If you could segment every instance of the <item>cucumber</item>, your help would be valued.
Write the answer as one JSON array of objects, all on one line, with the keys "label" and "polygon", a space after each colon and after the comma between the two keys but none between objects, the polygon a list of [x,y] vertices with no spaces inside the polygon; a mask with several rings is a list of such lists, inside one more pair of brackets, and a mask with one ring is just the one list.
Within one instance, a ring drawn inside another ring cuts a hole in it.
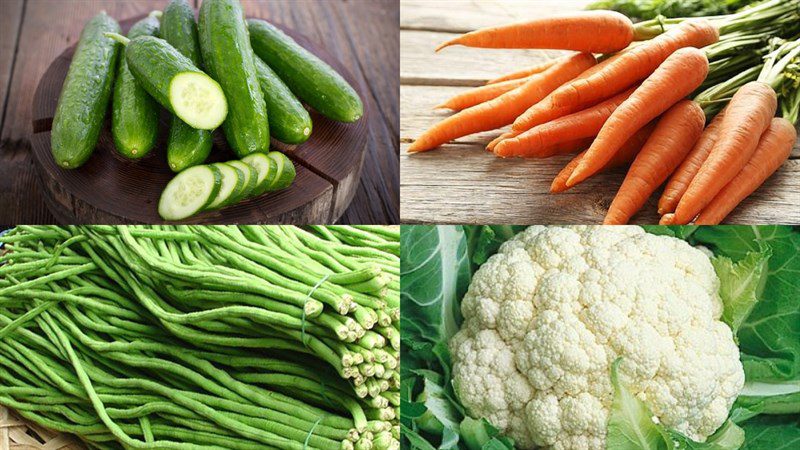
[{"label": "cucumber", "polygon": [[229,199],[225,202],[223,206],[228,206],[236,204],[246,195],[248,189],[251,187],[249,177],[250,174],[249,169],[241,167],[231,163],[232,161],[221,163],[233,168],[241,177],[241,182],[239,183]]},{"label": "cucumber", "polygon": [[294,180],[296,176],[295,168],[291,160],[285,154],[275,151],[274,151],[267,154],[267,156],[275,161],[276,165],[276,171],[270,184],[267,189],[267,191],[275,191],[284,189],[290,186]]},{"label": "cucumber", "polygon": [[250,196],[256,197],[267,191],[267,189],[273,180],[272,178],[276,172],[277,168],[277,164],[274,159],[269,157],[263,153],[252,153],[241,160],[257,169],[258,174],[256,187]]},{"label": "cucumber", "polygon": [[176,116],[172,116],[167,143],[167,160],[170,168],[177,173],[189,167],[201,164],[205,161],[211,152],[212,144],[212,135],[210,131],[193,128]]},{"label": "cucumber", "polygon": [[84,164],[91,155],[96,146],[111,96],[116,64],[119,48],[117,43],[106,38],[103,33],[110,32],[120,33],[120,26],[103,11],[89,20],[82,32],[61,92],[53,121],[51,133],[51,151],[57,164],[65,168],[76,168]]},{"label": "cucumber", "polygon": [[205,165],[192,167],[178,174],[168,183],[161,196],[158,207],[159,215],[166,220],[181,220],[189,217],[203,210],[216,198],[221,187],[222,177],[220,171],[215,167]]},{"label": "cucumber", "polygon": [[112,33],[108,36],[126,45],[125,54],[129,69],[139,84],[159,103],[193,128],[211,130],[217,127],[225,120],[228,110],[226,98],[219,84],[195,66],[192,62],[164,40],[150,36],[141,36],[131,40]]},{"label": "cucumber", "polygon": [[266,21],[253,19],[247,21],[252,47],[256,55],[269,65],[299,98],[323,115],[331,119],[344,122],[354,122],[363,115],[363,105],[358,95],[345,79],[326,63],[305,49],[276,27]]},{"label": "cucumber", "polygon": [[252,166],[242,161],[234,160],[226,163],[238,168],[244,172],[245,176],[244,184],[241,191],[233,201],[232,199],[232,204],[238,203],[243,200],[249,197],[257,186],[258,178],[258,171]]},{"label": "cucumber", "polygon": [[[113,94],[112,109],[112,125],[111,129],[116,151],[128,159],[139,159],[150,153],[155,144],[158,131],[159,105],[135,80],[129,69],[125,58],[119,58]],[[133,39],[139,36],[156,36],[159,30],[159,11],[154,11],[147,18],[143,19],[132,26],[128,34],[128,39]]]},{"label": "cucumber", "polygon": [[266,152],[269,147],[269,130],[266,106],[256,73],[254,58],[242,9],[238,0],[204,0],[200,8],[198,25],[200,45],[205,66],[211,76],[219,82],[229,101],[230,113],[223,125],[223,130],[229,144],[239,158],[255,152]]},{"label": "cucumber", "polygon": [[207,210],[217,209],[229,205],[236,192],[240,191],[244,183],[244,173],[239,169],[224,163],[216,163],[211,165],[217,168],[221,174],[221,187],[214,200],[204,208]]},{"label": "cucumber", "polygon": [[[202,67],[198,33],[193,10],[186,0],[173,0],[165,7],[161,22],[161,37],[194,63],[198,67]],[[178,172],[188,167],[203,163],[210,153],[212,144],[211,132],[207,130],[198,130],[188,125],[177,117],[173,116],[167,143],[167,158],[170,168],[174,171]]]},{"label": "cucumber", "polygon": [[269,128],[271,136],[281,142],[288,144],[299,144],[304,142],[309,138],[312,128],[311,117],[300,102],[286,85],[270,67],[255,55],[254,59],[259,82],[264,95],[269,116]]}]

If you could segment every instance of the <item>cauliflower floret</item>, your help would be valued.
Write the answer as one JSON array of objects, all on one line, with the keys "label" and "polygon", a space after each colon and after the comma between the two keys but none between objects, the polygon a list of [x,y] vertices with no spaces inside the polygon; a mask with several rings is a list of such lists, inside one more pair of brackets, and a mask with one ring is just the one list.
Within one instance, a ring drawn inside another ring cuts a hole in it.
[{"label": "cauliflower floret", "polygon": [[553,449],[604,449],[606,425],[613,396],[609,370],[613,361],[622,356],[621,371],[631,392],[644,402],[664,425],[702,442],[723,423],[744,382],[744,374],[730,328],[719,320],[723,307],[718,293],[719,283],[707,254],[676,238],[648,234],[638,227],[552,227],[532,226],[510,240],[477,271],[461,306],[465,324],[451,341],[454,386],[469,414],[486,418],[525,449],[540,446]]}]

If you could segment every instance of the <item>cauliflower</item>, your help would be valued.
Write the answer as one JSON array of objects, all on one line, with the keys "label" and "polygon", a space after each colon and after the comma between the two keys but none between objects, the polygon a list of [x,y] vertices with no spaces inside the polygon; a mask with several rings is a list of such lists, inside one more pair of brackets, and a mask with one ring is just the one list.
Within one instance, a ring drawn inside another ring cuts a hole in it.
[{"label": "cauliflower", "polygon": [[646,404],[661,423],[697,441],[703,441],[725,422],[729,410],[744,384],[744,373],[731,329],[719,320],[722,312],[718,279],[707,254],[676,238],[649,234],[639,227],[531,227],[505,243],[476,273],[462,303],[463,327],[450,341],[453,363],[452,384],[470,415],[485,418],[516,441],[518,448],[605,449],[606,426],[614,391],[610,379],[611,363],[621,357],[620,377],[631,392]]}]

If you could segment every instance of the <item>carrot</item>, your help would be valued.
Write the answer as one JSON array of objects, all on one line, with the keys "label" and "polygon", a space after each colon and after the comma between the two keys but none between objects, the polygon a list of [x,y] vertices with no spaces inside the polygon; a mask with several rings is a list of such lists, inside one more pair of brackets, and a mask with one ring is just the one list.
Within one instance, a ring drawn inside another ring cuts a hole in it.
[{"label": "carrot", "polygon": [[477,87],[457,94],[434,108],[438,109],[444,109],[461,110],[488,101],[525,84],[528,78],[523,78]]},{"label": "carrot", "polygon": [[586,53],[579,53],[553,66],[542,73],[534,75],[523,85],[516,89],[489,101],[461,111],[438,123],[425,132],[407,149],[411,153],[429,150],[449,141],[464,136],[478,132],[495,129],[508,125],[520,114],[533,104],[539,101],[550,92],[565,82],[573,78],[595,63],[594,55]]},{"label": "carrot", "polygon": [[615,110],[603,126],[594,142],[567,182],[571,186],[593,174],[603,166],[635,131],[660,115],[680,100],[700,86],[708,72],[708,61],[703,51],[690,47],[680,49],[668,57],[666,61],[635,90],[633,94]]},{"label": "carrot", "polygon": [[485,83],[489,85],[515,79],[526,78],[531,75],[543,72],[557,62],[559,59],[551,59],[531,67],[503,75],[499,77],[490,80]]},{"label": "carrot", "polygon": [[675,217],[674,213],[668,213],[664,215],[663,215],[659,221],[659,225],[675,225]]},{"label": "carrot", "polygon": [[[521,133],[534,127],[566,115],[577,112],[592,106],[598,102],[583,104],[576,103],[571,105],[558,107],[553,103],[552,97],[554,93],[563,88],[563,85],[551,93],[540,102],[532,106],[516,119],[512,125],[512,130],[518,133]],[[591,67],[582,73],[576,78],[565,85],[573,83],[577,80],[588,77],[601,70],[608,65],[614,60],[619,57],[620,53]]]},{"label": "carrot", "polygon": [[592,136],[575,139],[571,139],[566,141],[555,143],[542,150],[550,156],[554,156],[574,153],[578,151],[584,150],[591,145],[593,138]]},{"label": "carrot", "polygon": [[709,125],[701,135],[694,147],[668,181],[660,198],[658,204],[658,213],[663,216],[664,214],[674,212],[681,198],[704,162],[707,158],[719,136],[719,129],[725,109],[713,119]]},{"label": "carrot", "polygon": [[444,43],[437,47],[436,51],[452,45],[461,45],[470,47],[491,48],[554,49],[572,50],[591,53],[610,53],[618,51],[626,47],[633,41],[634,29],[632,22],[624,15],[610,11],[584,11],[582,12],[563,14],[500,26],[484,28],[467,33]]},{"label": "carrot", "polygon": [[607,225],[615,225],[626,224],[629,220],[646,202],[651,195],[669,176],[678,166],[699,138],[705,125],[705,116],[701,107],[693,101],[683,100],[671,107],[659,120],[654,131],[636,157],[611,204],[603,223]]},{"label": "carrot", "polygon": [[600,70],[587,77],[583,77],[558,89],[553,95],[553,104],[558,107],[567,107],[574,104],[590,104],[609,97],[646,78],[651,74],[672,54],[680,48],[689,47],[700,48],[715,42],[719,39],[718,30],[703,18],[683,22],[678,26],[640,45],[635,46],[614,58]]},{"label": "carrot", "polygon": [[512,131],[508,132],[503,133],[491,141],[487,145],[486,149],[488,150],[486,151],[493,151],[496,145],[502,141],[509,138],[516,136],[516,134]]},{"label": "carrot", "polygon": [[545,150],[560,142],[577,138],[591,137],[596,136],[604,124],[616,108],[620,106],[633,92],[635,87],[628,90],[594,106],[585,110],[565,116],[544,124],[535,127],[514,137],[508,137],[494,147],[495,154],[502,157],[516,156],[527,157],[546,157],[553,156]]},{"label": "carrot", "polygon": [[777,98],[775,92],[769,85],[759,82],[751,82],[741,87],[734,95],[728,105],[720,126],[719,137],[710,153],[677,205],[675,213],[675,223],[680,224],[688,223],[707,206],[710,201],[738,174],[751,158],[763,133],[769,126],[777,108]]},{"label": "carrot", "polygon": [[[603,168],[600,172],[608,170],[630,163],[634,159],[649,137],[655,127],[655,121],[640,130],[630,139],[623,146]],[[584,151],[571,160],[559,173],[551,184],[550,193],[556,193],[563,192],[569,188],[565,183],[586,152]]]},{"label": "carrot", "polygon": [[753,155],[744,167],[711,201],[703,210],[696,219],[695,224],[704,225],[718,224],[748,196],[764,183],[783,163],[788,158],[797,139],[797,133],[793,123],[783,118],[774,118],[766,131],[763,135]]}]

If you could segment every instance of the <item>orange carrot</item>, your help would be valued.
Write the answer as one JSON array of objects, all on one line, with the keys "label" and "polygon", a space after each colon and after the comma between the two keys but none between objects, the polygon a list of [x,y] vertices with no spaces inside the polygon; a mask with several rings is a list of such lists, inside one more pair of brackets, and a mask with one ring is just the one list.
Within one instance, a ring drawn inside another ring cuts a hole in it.
[{"label": "orange carrot", "polygon": [[700,86],[708,72],[708,61],[704,52],[695,48],[690,47],[679,49],[667,58],[661,66],[641,84],[627,100],[617,108],[603,126],[594,142],[567,182],[571,186],[593,174],[603,166],[635,131],[660,115],[680,100]]},{"label": "orange carrot", "polygon": [[741,87],[734,95],[728,105],[720,126],[719,137],[709,155],[692,181],[676,207],[675,220],[676,224],[685,224],[694,219],[721,190],[742,170],[754,153],[762,135],[770,124],[777,108],[777,98],[775,92],[769,85],[759,82],[751,82]]},{"label": "orange carrot", "polygon": [[462,45],[470,47],[492,48],[559,49],[593,53],[613,53],[625,48],[633,41],[634,29],[632,22],[624,15],[610,11],[583,11],[581,12],[563,14],[500,26],[484,28],[467,33],[444,43],[437,48],[436,52],[450,45]]},{"label": "orange carrot", "polygon": [[718,224],[748,196],[764,183],[783,163],[788,158],[797,139],[797,133],[793,123],[783,118],[773,118],[769,127],[763,135],[753,156],[744,167],[711,201],[703,210],[696,219],[695,224],[702,225]]},{"label": "orange carrot", "polygon": [[489,151],[493,151],[496,145],[500,142],[506,139],[516,136],[516,134],[512,131],[508,132],[506,132],[500,135],[491,141],[487,145],[486,150]]},{"label": "orange carrot", "polygon": [[557,62],[559,59],[551,59],[528,68],[503,75],[499,77],[487,81],[486,85],[489,85],[515,79],[526,78],[531,75],[543,72]]},{"label": "orange carrot", "polygon": [[514,137],[509,137],[498,143],[493,150],[498,156],[505,157],[513,156],[542,158],[552,156],[546,149],[550,148],[555,144],[568,140],[579,138],[596,136],[604,124],[614,111],[618,107],[633,93],[635,88],[630,89],[592,107],[582,111],[565,116],[535,127]]},{"label": "orange carrot", "polygon": [[[600,172],[608,170],[628,164],[633,160],[644,145],[651,134],[655,127],[655,122],[647,125],[640,130],[630,139],[625,144],[603,168]],[[565,183],[586,152],[584,151],[571,160],[559,173],[551,184],[550,193],[556,193],[563,192],[569,188]]]},{"label": "orange carrot", "polygon": [[449,141],[464,136],[478,132],[495,129],[508,125],[520,114],[533,104],[539,101],[557,87],[576,76],[595,63],[595,59],[593,55],[586,53],[579,53],[553,66],[542,73],[534,75],[523,85],[492,100],[461,111],[438,123],[422,134],[407,150],[412,153],[429,150]]},{"label": "orange carrot", "polygon": [[671,107],[659,120],[655,129],[633,162],[624,180],[611,204],[603,223],[607,225],[627,224],[629,220],[646,202],[651,195],[669,176],[678,166],[702,134],[705,123],[705,116],[701,107],[693,101],[683,100]]},{"label": "orange carrot", "polygon": [[681,198],[711,151],[719,135],[719,129],[725,109],[713,119],[709,125],[701,135],[694,147],[671,177],[667,183],[658,204],[658,213],[663,216],[664,214],[674,212]]},{"label": "orange carrot", "polygon": [[663,215],[659,221],[659,225],[675,225],[675,217],[674,213],[668,213],[664,215]]},{"label": "orange carrot", "polygon": [[[571,139],[566,141],[555,143],[546,148],[541,150],[550,156],[554,156],[574,153],[578,151],[584,150],[590,146],[593,140],[593,136],[575,139]],[[496,155],[501,157],[500,155]]]},{"label": "orange carrot", "polygon": [[459,93],[441,104],[434,107],[437,109],[444,109],[461,110],[490,100],[519,87],[524,84],[528,79],[522,78],[478,87]]},{"label": "orange carrot", "polygon": [[[583,104],[576,103],[568,106],[557,107],[552,100],[553,94],[563,88],[563,85],[551,93],[540,102],[532,106],[516,119],[512,125],[512,130],[518,133],[526,131],[534,127],[566,115],[577,112],[592,106],[598,102]],[[620,53],[591,67],[582,73],[576,78],[565,85],[573,83],[577,80],[591,76],[613,62],[622,53]]]},{"label": "orange carrot", "polygon": [[558,107],[567,107],[574,104],[590,104],[609,97],[623,90],[638,81],[645,79],[652,73],[672,54],[680,48],[689,47],[699,48],[715,42],[719,39],[718,30],[703,18],[684,22],[678,26],[640,45],[635,46],[614,58],[601,70],[588,77],[583,77],[558,89],[553,95],[553,104]]}]

